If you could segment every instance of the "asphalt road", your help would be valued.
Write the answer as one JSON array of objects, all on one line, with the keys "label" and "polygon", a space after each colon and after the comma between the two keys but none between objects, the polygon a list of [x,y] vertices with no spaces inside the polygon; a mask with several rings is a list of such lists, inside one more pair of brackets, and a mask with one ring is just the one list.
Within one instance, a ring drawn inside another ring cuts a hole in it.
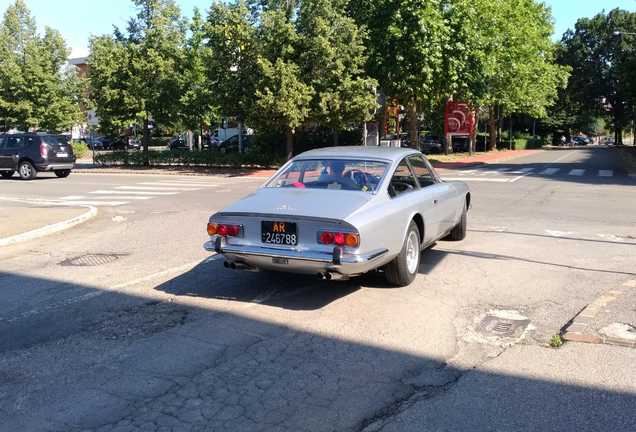
[{"label": "asphalt road", "polygon": [[[98,217],[72,230],[0,250],[0,431],[252,430],[295,431],[374,430],[635,430],[636,376],[633,372],[636,350],[602,345],[567,344],[557,351],[545,345],[572,317],[604,291],[636,279],[636,179],[619,170],[614,149],[594,148],[540,152],[531,156],[472,169],[440,171],[444,178],[465,178],[473,193],[468,239],[460,243],[439,242],[424,253],[416,281],[407,288],[389,288],[378,273],[346,282],[327,282],[293,275],[231,271],[201,249],[208,215],[254,190],[261,181],[244,177],[75,174],[64,180],[42,175],[34,182],[0,181],[0,197],[88,203],[99,207]],[[503,320],[500,326],[521,323],[515,332],[495,332],[481,325],[492,316]],[[74,266],[87,254],[104,263],[97,266]]]}]

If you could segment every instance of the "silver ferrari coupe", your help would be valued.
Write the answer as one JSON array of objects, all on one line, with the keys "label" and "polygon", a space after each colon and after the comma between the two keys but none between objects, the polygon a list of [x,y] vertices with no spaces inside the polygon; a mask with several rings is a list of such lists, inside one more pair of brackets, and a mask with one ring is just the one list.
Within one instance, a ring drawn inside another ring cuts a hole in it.
[{"label": "silver ferrari coupe", "polygon": [[210,217],[207,229],[210,240],[204,244],[204,249],[224,255],[226,268],[254,270],[264,269],[318,275],[327,279],[344,279],[381,268],[390,283],[399,286],[409,285],[417,276],[421,251],[439,239],[462,240],[466,236],[468,210],[471,202],[470,191],[465,183],[442,181],[426,158],[415,149],[356,146],[315,149],[301,154],[286,163],[258,190]]}]

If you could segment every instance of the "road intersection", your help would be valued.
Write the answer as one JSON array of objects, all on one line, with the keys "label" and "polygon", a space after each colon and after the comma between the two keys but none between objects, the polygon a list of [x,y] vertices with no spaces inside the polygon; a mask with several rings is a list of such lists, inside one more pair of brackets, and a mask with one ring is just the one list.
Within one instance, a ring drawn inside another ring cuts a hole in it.
[{"label": "road intersection", "polygon": [[[231,271],[201,249],[208,215],[258,187],[264,180],[247,177],[78,174],[64,180],[44,178],[30,183],[0,181],[0,196],[47,200],[54,203],[123,202],[117,205],[100,205],[98,217],[69,231],[0,249],[0,379],[0,431],[30,430],[101,431],[148,430],[326,430],[603,430],[630,431],[635,429],[636,379],[632,373],[636,349],[569,342],[557,350],[547,345],[579,313],[610,290],[627,291],[635,279],[636,219],[635,180],[619,170],[614,149],[591,148],[541,152],[522,158],[459,170],[439,170],[444,178],[465,177],[473,194],[468,239],[462,243],[439,242],[424,253],[416,282],[403,289],[388,288],[380,275],[372,274],[347,282],[329,282],[293,275]],[[630,303],[616,300],[597,316],[629,317]],[[475,181],[471,178],[519,178],[514,182]],[[97,261],[97,267],[71,264]],[[572,170],[583,170],[583,176],[571,175]]]}]

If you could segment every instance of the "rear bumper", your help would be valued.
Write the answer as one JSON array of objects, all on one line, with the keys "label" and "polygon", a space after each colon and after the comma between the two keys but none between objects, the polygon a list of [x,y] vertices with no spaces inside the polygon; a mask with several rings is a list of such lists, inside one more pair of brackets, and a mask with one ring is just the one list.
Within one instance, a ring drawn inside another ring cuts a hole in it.
[{"label": "rear bumper", "polygon": [[335,248],[331,254],[320,251],[303,250],[303,251],[256,246],[226,245],[219,236],[216,241],[209,241],[204,244],[204,249],[222,254],[231,263],[244,265],[248,267],[296,273],[313,274],[332,272],[347,276],[353,276],[365,273],[376,268],[384,263],[388,253],[387,249],[379,250],[364,254],[357,254],[343,253],[342,248]]},{"label": "rear bumper", "polygon": [[72,169],[76,165],[72,162],[50,162],[52,163],[36,164],[35,168],[39,171],[54,171],[68,169]]},{"label": "rear bumper", "polygon": [[52,163],[46,164],[36,165],[36,169],[39,171],[43,171],[66,170],[71,170],[75,167],[73,162],[67,162],[65,163]]}]

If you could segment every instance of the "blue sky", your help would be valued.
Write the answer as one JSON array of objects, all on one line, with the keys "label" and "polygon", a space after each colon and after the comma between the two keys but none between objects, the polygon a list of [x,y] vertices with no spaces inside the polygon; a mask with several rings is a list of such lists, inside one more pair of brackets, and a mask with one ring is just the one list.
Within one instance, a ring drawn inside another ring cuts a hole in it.
[{"label": "blue sky", "polygon": [[[112,25],[124,26],[128,17],[134,14],[134,9],[130,0],[25,0],[36,19],[40,28],[47,25],[57,29],[62,33],[72,51],[72,57],[88,55],[88,40],[91,34],[102,34],[112,32]],[[609,10],[617,7],[636,12],[636,0],[544,0],[548,5],[552,7],[555,24],[555,39],[559,39],[563,32],[572,27],[578,18],[592,16],[604,9]],[[204,10],[208,9],[213,0],[176,0],[185,15],[191,16],[194,6]],[[12,0],[0,0],[0,14],[14,1]]]}]

